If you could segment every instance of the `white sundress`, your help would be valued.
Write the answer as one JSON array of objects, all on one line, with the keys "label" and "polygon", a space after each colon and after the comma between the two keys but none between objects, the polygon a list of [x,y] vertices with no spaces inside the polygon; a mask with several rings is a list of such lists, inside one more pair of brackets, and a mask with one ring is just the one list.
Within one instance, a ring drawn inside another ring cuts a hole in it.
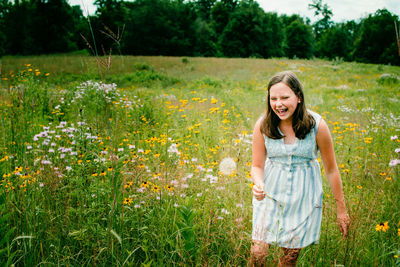
[{"label": "white sundress", "polygon": [[318,150],[316,142],[316,135],[321,117],[318,113],[310,111],[316,122],[315,127],[307,134],[305,139],[301,140],[296,138],[295,143],[291,146],[285,145],[283,139],[270,139],[264,135],[267,155],[264,171],[264,185],[266,196],[262,201],[258,201],[253,196],[253,222],[252,239],[287,248],[300,248],[319,242],[322,214],[322,198],[323,194],[321,176],[320,166],[317,160]]}]

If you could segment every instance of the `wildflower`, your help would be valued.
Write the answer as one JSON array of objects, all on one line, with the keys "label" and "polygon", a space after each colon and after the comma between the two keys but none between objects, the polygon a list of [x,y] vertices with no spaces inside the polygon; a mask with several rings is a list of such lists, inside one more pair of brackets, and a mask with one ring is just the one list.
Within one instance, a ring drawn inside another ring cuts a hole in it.
[{"label": "wildflower", "polygon": [[99,175],[100,176],[105,176],[107,174],[106,171],[103,170]]},{"label": "wildflower", "polygon": [[376,225],[375,230],[381,232],[379,231],[387,232],[387,231],[389,228],[388,221],[384,222],[386,223],[381,223]]},{"label": "wildflower", "polygon": [[135,190],[139,193],[143,193],[144,191],[144,187],[142,187]]},{"label": "wildflower", "polygon": [[14,173],[21,172],[23,168],[22,166],[18,166],[20,167],[16,167]]},{"label": "wildflower", "polygon": [[236,217],[235,222],[240,224],[243,220],[243,218],[241,217],[238,218],[237,219]]},{"label": "wildflower", "polygon": [[229,214],[231,213],[226,209],[223,208],[221,211],[223,213],[228,215]]},{"label": "wildflower", "polygon": [[362,189],[362,186],[361,185],[357,185],[358,190],[359,189]]},{"label": "wildflower", "polygon": [[136,208],[140,208],[140,205],[139,204],[135,204],[134,207],[134,208],[138,209]]},{"label": "wildflower", "polygon": [[398,230],[398,236],[400,236],[400,227]]},{"label": "wildflower", "polygon": [[145,181],[144,183],[143,181],[140,187],[143,188],[149,188],[150,184],[150,182]]},{"label": "wildflower", "polygon": [[166,189],[170,192],[174,190],[174,187],[170,185],[168,185],[167,184]]},{"label": "wildflower", "polygon": [[123,203],[125,205],[129,205],[134,201],[132,199],[128,198],[124,198]]},{"label": "wildflower", "polygon": [[109,171],[113,171],[113,168],[112,167],[108,167],[107,171],[108,170]]},{"label": "wildflower", "polygon": [[389,162],[389,166],[393,167],[399,164],[400,164],[400,160],[398,159],[394,159]]},{"label": "wildflower", "polygon": [[395,151],[396,153],[400,153],[400,148],[396,148]]},{"label": "wildflower", "polygon": [[219,171],[225,175],[229,175],[236,171],[236,161],[235,163],[234,159],[227,157],[229,158],[224,158],[221,162],[219,166]]},{"label": "wildflower", "polygon": [[177,144],[172,144],[168,149],[168,153],[172,154],[175,153],[179,155],[180,155],[180,153],[177,147]]},{"label": "wildflower", "polygon": [[395,136],[391,136],[391,140],[395,140],[399,138],[398,137],[396,134]]},{"label": "wildflower", "polygon": [[98,176],[98,175],[95,171],[94,174],[93,172],[91,176],[94,177]]}]

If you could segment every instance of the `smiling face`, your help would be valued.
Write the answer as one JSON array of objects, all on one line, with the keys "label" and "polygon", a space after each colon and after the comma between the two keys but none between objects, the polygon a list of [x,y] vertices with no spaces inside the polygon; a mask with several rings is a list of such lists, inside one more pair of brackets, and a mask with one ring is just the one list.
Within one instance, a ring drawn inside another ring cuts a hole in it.
[{"label": "smiling face", "polygon": [[270,88],[269,93],[269,100],[271,108],[276,115],[278,116],[281,121],[291,121],[294,113],[296,110],[297,106],[300,102],[300,99],[293,91],[289,86],[282,82],[280,82],[275,84]]}]

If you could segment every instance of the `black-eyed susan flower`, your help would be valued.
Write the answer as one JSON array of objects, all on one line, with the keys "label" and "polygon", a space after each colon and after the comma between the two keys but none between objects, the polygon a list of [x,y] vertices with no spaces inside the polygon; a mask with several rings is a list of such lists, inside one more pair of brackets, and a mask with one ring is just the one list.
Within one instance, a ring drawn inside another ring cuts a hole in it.
[{"label": "black-eyed susan flower", "polygon": [[153,184],[152,191],[156,193],[158,193],[160,189],[157,185]]},{"label": "black-eyed susan flower", "polygon": [[133,184],[133,182],[131,181],[129,182],[127,182],[124,186],[125,189],[130,188]]},{"label": "black-eyed susan flower", "polygon": [[114,170],[113,169],[112,167],[108,167],[108,169],[107,169],[109,172]]},{"label": "black-eyed susan flower", "polygon": [[376,225],[375,230],[381,232],[379,231],[388,232],[386,231],[390,228],[388,224],[388,221],[384,222],[386,223],[381,223]]},{"label": "black-eyed susan flower", "polygon": [[166,185],[166,189],[170,192],[172,192],[174,189],[175,188],[171,185]]},{"label": "black-eyed susan flower", "polygon": [[140,187],[145,188],[149,188],[150,184],[150,182],[145,181],[144,183],[143,181]]},{"label": "black-eyed susan flower", "polygon": [[95,172],[93,172],[91,176],[94,177],[95,177],[99,175]]},{"label": "black-eyed susan flower", "polygon": [[131,198],[124,198],[123,203],[125,205],[129,205],[134,202],[133,201]]},{"label": "black-eyed susan flower", "polygon": [[103,170],[102,172],[101,170],[101,174],[100,172],[99,176],[103,176],[107,175],[107,172]]}]

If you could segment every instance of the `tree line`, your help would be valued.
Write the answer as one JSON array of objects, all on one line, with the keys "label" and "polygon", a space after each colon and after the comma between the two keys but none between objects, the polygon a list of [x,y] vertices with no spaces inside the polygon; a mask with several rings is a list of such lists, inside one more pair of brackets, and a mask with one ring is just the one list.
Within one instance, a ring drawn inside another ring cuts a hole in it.
[{"label": "tree line", "polygon": [[383,8],[356,21],[352,20],[339,23],[332,22],[333,12],[328,5],[319,0],[313,0],[307,5],[315,13],[315,22],[311,23],[311,19],[297,15],[280,15],[264,11],[255,0],[137,0],[130,2],[119,0],[95,0],[97,9],[94,15],[85,16],[79,6],[70,6],[66,0],[0,0],[0,55],[27,55],[59,53],[88,49],[95,54],[149,55],[222,57],[251,57],[262,58],[281,57],[309,59],[313,57],[370,63],[400,65],[400,57],[396,41],[395,22],[399,23],[398,16]]}]

